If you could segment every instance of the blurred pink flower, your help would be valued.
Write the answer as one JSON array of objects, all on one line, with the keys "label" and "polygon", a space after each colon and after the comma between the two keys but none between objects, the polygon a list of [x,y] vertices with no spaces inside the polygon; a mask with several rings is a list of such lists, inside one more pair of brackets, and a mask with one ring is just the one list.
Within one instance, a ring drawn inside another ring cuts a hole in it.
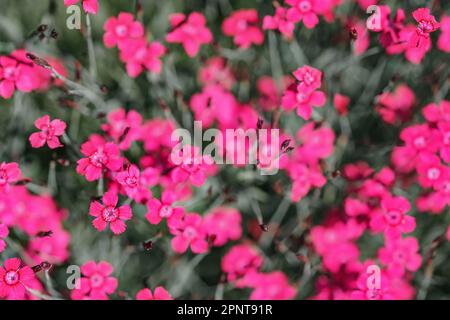
[{"label": "blurred pink flower", "polygon": [[199,51],[202,44],[210,44],[213,40],[213,35],[206,25],[206,20],[204,15],[198,12],[193,12],[186,17],[183,13],[176,13],[169,16],[169,18],[172,29],[166,36],[166,41],[170,43],[181,43],[188,56],[192,58],[192,57],[196,56]]},{"label": "blurred pink flower", "polygon": [[224,35],[233,37],[233,42],[241,49],[247,49],[253,44],[257,45],[261,45],[264,41],[264,35],[259,26],[259,19],[257,10],[253,9],[243,9],[232,12],[224,21],[222,25],[222,30]]},{"label": "blurred pink flower", "polygon": [[154,293],[152,294],[151,290],[147,288],[145,288],[139,291],[136,295],[136,300],[173,300],[172,296],[169,293],[164,287],[160,286],[159,286],[154,289]]}]

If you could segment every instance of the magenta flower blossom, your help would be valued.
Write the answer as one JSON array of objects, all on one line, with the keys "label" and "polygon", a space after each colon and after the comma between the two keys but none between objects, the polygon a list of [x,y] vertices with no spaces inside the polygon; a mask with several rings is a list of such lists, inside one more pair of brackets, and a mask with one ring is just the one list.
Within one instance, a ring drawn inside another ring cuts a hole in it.
[{"label": "magenta flower blossom", "polygon": [[85,176],[88,181],[92,181],[100,179],[104,170],[118,171],[123,166],[123,160],[120,155],[120,151],[117,145],[111,142],[106,142],[104,138],[96,134],[92,134],[87,142],[83,143],[81,147],[81,153],[86,157],[77,161],[77,173]]},{"label": "magenta flower blossom", "polygon": [[441,33],[438,39],[437,45],[439,49],[447,53],[450,53],[450,16],[445,15],[441,19]]},{"label": "magenta flower blossom", "polygon": [[428,39],[430,35],[429,34],[439,29],[440,25],[436,20],[434,16],[430,14],[430,8],[420,8],[411,13],[418,24],[416,28],[416,32],[413,33],[409,41],[410,47],[414,48],[419,48],[424,46],[423,39]]},{"label": "magenta flower blossom", "polygon": [[77,280],[76,285],[80,287],[71,291],[71,299],[76,300],[108,300],[108,295],[114,293],[118,285],[117,279],[111,276],[113,269],[110,263],[101,260],[98,264],[94,261],[89,261],[81,266],[81,272],[83,277]]},{"label": "magenta flower blossom", "polygon": [[206,20],[204,15],[198,12],[193,12],[187,17],[181,13],[172,14],[169,18],[172,27],[172,31],[167,34],[166,41],[170,43],[178,43],[182,44],[184,49],[190,58],[196,56],[199,51],[202,44],[210,44],[213,40],[213,35],[206,25]]},{"label": "magenta flower blossom", "polygon": [[126,63],[126,69],[129,76],[134,78],[146,69],[151,72],[157,74],[161,72],[162,66],[161,57],[165,54],[166,50],[164,46],[160,42],[156,41],[148,43],[144,38],[139,39],[128,39],[124,40],[119,44],[120,54],[120,59]]},{"label": "magenta flower blossom", "polygon": [[0,165],[0,191],[7,190],[8,190],[9,186],[13,185],[13,184],[21,179],[21,171],[19,165],[15,162],[8,163],[4,162],[3,161]]},{"label": "magenta flower blossom", "polygon": [[287,15],[287,9],[283,7],[277,7],[274,16],[265,16],[263,20],[263,24],[262,26],[263,30],[278,30],[282,34],[288,39],[292,39],[295,26],[295,22],[288,20]]},{"label": "magenta flower blossom", "polygon": [[130,39],[136,39],[144,37],[144,28],[141,22],[134,20],[134,16],[130,13],[126,12],[120,12],[118,17],[110,17],[105,23],[103,27],[105,31],[103,37],[103,41],[106,47],[111,48],[115,46],[120,44],[122,41]]},{"label": "magenta flower blossom", "polygon": [[350,99],[349,97],[339,93],[336,93],[333,98],[333,104],[336,110],[340,115],[344,116],[348,114],[348,106],[350,103]]},{"label": "magenta flower blossom", "polygon": [[39,148],[47,144],[50,149],[53,149],[64,146],[60,142],[58,137],[64,134],[66,127],[66,123],[59,119],[55,119],[51,121],[49,115],[44,115],[43,117],[39,118],[35,121],[35,127],[42,131],[37,132],[30,135],[29,140],[33,148]]},{"label": "magenta flower blossom", "polygon": [[174,149],[173,152],[177,153],[180,157],[181,163],[177,164],[175,168],[171,171],[171,175],[172,181],[176,183],[180,183],[188,181],[197,187],[202,186],[205,182],[208,176],[214,168],[213,160],[210,156],[206,155],[202,155],[198,147],[190,146],[182,146],[184,147]]},{"label": "magenta flower blossom", "polygon": [[385,246],[379,250],[378,255],[381,262],[387,266],[387,272],[396,277],[402,277],[406,270],[413,272],[419,269],[422,261],[420,254],[418,254],[419,246],[417,239],[413,237],[406,237],[408,238],[394,240],[393,242],[388,241]]},{"label": "magenta flower blossom", "polygon": [[1,223],[0,224],[0,253],[4,251],[6,247],[6,242],[2,239],[6,239],[8,237],[9,233],[8,227],[5,224]]},{"label": "magenta flower blossom", "polygon": [[311,29],[315,27],[319,22],[318,13],[319,15],[320,0],[286,0],[286,3],[292,7],[288,9],[287,15],[287,19],[291,21],[296,23],[302,21],[306,28]]},{"label": "magenta flower blossom", "polygon": [[371,229],[375,232],[384,232],[387,239],[396,239],[400,237],[402,233],[409,233],[413,231],[416,225],[415,218],[406,214],[411,208],[408,200],[403,197],[386,196],[381,202],[381,210],[374,212],[372,218],[371,216],[370,225]]},{"label": "magenta flower blossom", "polygon": [[244,285],[245,287],[249,287],[254,289],[250,295],[250,300],[288,300],[292,299],[297,295],[297,291],[294,287],[290,285],[287,276],[283,272],[279,271],[268,273],[260,273],[256,272],[248,274],[245,278]]},{"label": "magenta flower blossom", "polygon": [[234,246],[226,253],[222,259],[221,266],[222,270],[227,276],[228,281],[232,282],[236,281],[236,285],[239,287],[243,287],[239,283],[241,281],[245,282],[245,275],[255,273],[259,270],[263,263],[263,259],[261,255],[256,248],[248,244],[240,244]]},{"label": "magenta flower blossom", "polygon": [[233,240],[237,240],[241,237],[242,233],[241,220],[241,216],[240,212],[233,208],[223,207],[216,207],[210,212],[204,216],[204,224],[209,236],[212,237],[212,245],[217,246],[223,246],[229,241]]},{"label": "magenta flower blossom", "polygon": [[107,227],[108,223],[112,232],[116,235],[123,233],[126,229],[126,225],[124,221],[130,220],[132,217],[132,211],[130,205],[125,205],[117,207],[118,197],[116,193],[109,191],[104,194],[102,198],[103,204],[97,201],[91,202],[89,210],[89,214],[95,218],[92,223],[97,230],[101,232]]},{"label": "magenta flower blossom", "polygon": [[142,173],[136,165],[130,165],[124,170],[116,174],[115,175],[115,179],[121,186],[125,192],[127,196],[139,203],[144,203],[149,200],[152,196],[152,192],[149,188],[156,185],[158,181],[158,171],[152,168],[146,168]]},{"label": "magenta flower blossom", "polygon": [[0,56],[0,96],[8,100],[14,93],[15,89],[25,92],[30,92],[32,91],[48,85],[49,78],[43,77],[42,68],[31,65],[29,60],[25,56],[25,50],[16,50],[8,56]]},{"label": "magenta flower blossom", "polygon": [[172,296],[170,294],[164,287],[160,286],[159,286],[157,287],[156,287],[153,294],[152,293],[150,289],[146,288],[143,289],[139,291],[136,295],[136,300],[173,300]]},{"label": "magenta flower blossom", "polygon": [[418,180],[422,187],[427,188],[432,187],[437,190],[443,185],[444,181],[444,168],[439,157],[433,154],[429,153],[424,153],[420,155],[417,161],[417,166]]},{"label": "magenta flower blossom", "polygon": [[392,92],[385,92],[381,94],[377,97],[378,103],[377,111],[385,122],[392,125],[398,122],[401,123],[406,122],[409,118],[416,100],[415,99],[415,95],[411,88],[405,84],[401,84]]},{"label": "magenta flower blossom", "polygon": [[322,72],[309,66],[304,66],[293,72],[294,75],[298,82],[298,83],[290,85],[282,98],[282,108],[287,111],[297,109],[297,114],[305,120],[309,120],[312,113],[313,107],[322,107],[326,101],[326,95],[321,91],[316,91],[321,85]]},{"label": "magenta flower blossom", "polygon": [[176,222],[174,220],[174,224],[177,223],[177,228],[169,228],[170,232],[175,236],[171,241],[171,245],[173,250],[177,253],[185,253],[190,245],[192,252],[198,254],[208,252],[207,231],[204,226],[203,218],[198,214],[194,213],[190,213],[182,217],[180,221]]},{"label": "magenta flower blossom", "polygon": [[161,197],[161,201],[157,199],[153,198],[147,202],[147,207],[148,211],[145,216],[148,221],[152,224],[159,224],[163,218],[166,218],[169,228],[176,228],[179,222],[183,218],[184,214],[184,208],[180,207],[173,206],[173,204],[177,199],[177,195],[169,190],[163,192]]},{"label": "magenta flower blossom", "polygon": [[26,289],[34,284],[35,279],[35,275],[32,269],[28,266],[24,266],[18,257],[5,260],[3,268],[1,265],[0,268],[0,298],[4,298],[16,300],[21,300],[25,298],[26,293]]},{"label": "magenta flower blossom", "polygon": [[198,74],[199,82],[201,82],[203,86],[212,85],[218,85],[225,89],[229,90],[232,88],[236,81],[235,77],[231,69],[227,64],[227,62],[224,58],[220,57],[213,57],[208,59],[200,69]]},{"label": "magenta flower blossom", "polygon": [[222,25],[222,30],[225,35],[233,37],[234,44],[238,46],[242,49],[247,49],[253,44],[257,45],[261,45],[264,41],[264,35],[259,26],[259,19],[257,10],[253,9],[243,9],[232,12],[230,16],[225,19]]},{"label": "magenta flower blossom", "polygon": [[[98,11],[98,0],[82,0],[82,4],[83,8],[86,13],[90,13],[96,15],[97,15]],[[76,4],[81,0],[64,0],[64,6],[68,6]]]},{"label": "magenta flower blossom", "polygon": [[142,117],[137,111],[133,110],[126,112],[124,108],[119,108],[110,112],[107,117],[108,123],[102,125],[101,127],[104,132],[116,142],[121,150],[125,150],[129,149],[132,143],[137,140],[141,139],[141,131]]}]

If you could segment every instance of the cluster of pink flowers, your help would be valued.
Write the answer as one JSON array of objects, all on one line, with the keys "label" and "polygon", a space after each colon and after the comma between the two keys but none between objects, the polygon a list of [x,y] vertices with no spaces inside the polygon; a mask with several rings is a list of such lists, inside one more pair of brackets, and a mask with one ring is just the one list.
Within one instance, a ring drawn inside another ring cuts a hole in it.
[{"label": "cluster of pink flowers", "polygon": [[[30,193],[25,186],[20,185],[21,180],[25,180],[17,163],[2,163],[0,166],[0,224],[3,230],[1,238],[5,238],[9,235],[5,227],[19,229],[26,234],[29,238],[27,246],[27,252],[34,262],[39,263],[46,261],[50,263],[63,263],[69,256],[68,247],[70,239],[69,233],[64,229],[62,224],[67,215],[66,211],[58,208],[50,195],[35,195]],[[41,236],[41,233],[51,231],[51,236]]]},{"label": "cluster of pink flowers", "polygon": [[404,53],[407,60],[415,64],[419,64],[422,60],[427,52],[431,49],[432,45],[430,34],[436,31],[440,26],[428,8],[420,8],[414,11],[412,15],[416,23],[414,24],[405,24],[405,13],[403,9],[398,9],[393,19],[389,5],[382,5],[377,8],[379,8],[379,15],[372,20],[374,22],[380,22],[369,26],[370,30],[376,32],[380,33],[380,42],[388,54],[400,54]]},{"label": "cluster of pink flowers", "polygon": [[419,210],[425,212],[427,211],[436,214],[441,213],[450,203],[450,169],[448,165],[450,161],[450,120],[448,113],[450,110],[450,102],[446,100],[442,100],[439,104],[432,103],[427,105],[422,109],[422,113],[426,121],[425,123],[414,124],[403,129],[400,135],[403,144],[394,148],[391,159],[393,164],[405,179],[412,174],[416,177],[417,181],[421,188],[421,194],[416,201],[416,205]]},{"label": "cluster of pink flowers", "polygon": [[[317,253],[321,256],[324,269],[332,274],[322,276],[317,283],[317,292],[316,299],[357,299],[372,300],[395,299],[410,299],[415,293],[410,281],[409,273],[417,271],[420,267],[422,262],[417,239],[411,236],[404,236],[415,230],[415,218],[409,215],[410,207],[409,201],[401,196],[396,196],[391,193],[396,180],[396,174],[392,169],[385,167],[376,172],[364,161],[344,166],[343,175],[348,182],[348,194],[345,200],[343,211],[336,209],[329,213],[327,218],[322,225],[314,227],[311,231],[311,240]],[[377,256],[378,261],[368,259],[360,262],[361,254],[358,242],[367,233],[374,236],[380,233],[384,235],[384,246],[379,248]],[[370,288],[367,283],[371,265],[380,268],[380,287]]]},{"label": "cluster of pink flowers", "polygon": [[309,122],[297,131],[295,138],[297,145],[289,157],[280,163],[280,167],[285,169],[292,182],[291,197],[292,201],[297,202],[303,198],[314,188],[321,188],[326,184],[327,180],[320,165],[320,161],[330,156],[334,150],[334,145],[335,135],[332,129],[325,125],[321,126],[317,126],[314,122]]},{"label": "cluster of pink flowers", "polygon": [[[61,82],[53,81],[53,77],[51,71],[35,64],[27,57],[27,53],[24,49],[19,49],[6,56],[0,56],[0,96],[5,99],[12,97],[15,91],[18,90],[23,92],[40,91],[47,90],[52,83],[56,85],[61,85]],[[62,64],[58,60],[51,58],[47,58],[46,60],[56,71],[62,75],[66,75],[67,72]]]},{"label": "cluster of pink flowers", "polygon": [[136,77],[145,70],[155,73],[160,73],[162,66],[161,57],[165,54],[166,50],[164,46],[158,41],[149,42],[146,38],[144,28],[141,22],[135,20],[131,13],[122,12],[116,17],[111,17],[105,22],[104,27],[105,32],[103,38],[104,43],[106,47],[111,48],[116,46],[119,48],[121,61],[125,63],[127,72],[130,77]]},{"label": "cluster of pink flowers", "polygon": [[260,272],[263,265],[263,258],[256,248],[250,244],[244,243],[232,247],[222,259],[222,270],[227,276],[227,280],[238,288],[251,288],[252,290],[250,297],[251,300],[286,300],[293,299],[297,293],[297,289],[290,284],[285,274],[280,271],[276,271],[268,273]]}]

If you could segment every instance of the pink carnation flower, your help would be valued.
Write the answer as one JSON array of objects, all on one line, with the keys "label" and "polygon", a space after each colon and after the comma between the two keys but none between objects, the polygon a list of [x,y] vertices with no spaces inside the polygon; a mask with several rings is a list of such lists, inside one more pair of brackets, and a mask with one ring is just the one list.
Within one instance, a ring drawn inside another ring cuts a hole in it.
[{"label": "pink carnation flower", "polygon": [[271,273],[252,273],[247,275],[245,279],[245,286],[253,288],[252,292],[249,299],[252,300],[288,300],[292,299],[297,295],[297,291],[294,287],[289,284],[288,279],[286,275],[280,271],[276,271]]},{"label": "pink carnation flower", "polygon": [[263,264],[263,259],[257,249],[252,246],[248,244],[240,244],[234,246],[226,253],[222,259],[221,266],[223,272],[227,274],[228,281],[237,281],[236,285],[239,287],[242,286],[239,283],[246,275],[252,273],[256,273]]},{"label": "pink carnation flower", "polygon": [[173,204],[177,199],[176,194],[171,191],[167,190],[163,192],[161,197],[161,201],[157,199],[152,199],[147,202],[147,207],[148,211],[145,216],[148,221],[152,224],[159,224],[163,218],[167,218],[167,221],[169,228],[176,228],[182,219],[184,215],[184,208],[180,207],[173,206]]},{"label": "pink carnation flower", "polygon": [[283,7],[277,7],[274,16],[265,16],[263,20],[263,27],[262,25],[263,30],[278,30],[282,34],[288,39],[292,39],[295,26],[294,22],[288,20],[287,15],[288,10]]},{"label": "pink carnation flower", "polygon": [[437,45],[439,49],[447,53],[450,53],[450,16],[443,16],[441,19],[441,33],[438,39]]},{"label": "pink carnation flower", "polygon": [[148,43],[146,39],[142,38],[138,39],[128,39],[124,40],[119,43],[120,55],[121,60],[126,63],[126,68],[127,72],[130,77],[136,77],[146,69],[151,72],[157,74],[161,72],[162,66],[161,57],[165,54],[166,50],[164,46],[160,42],[156,41]]},{"label": "pink carnation flower", "polygon": [[103,27],[105,31],[103,38],[104,43],[106,47],[111,48],[119,44],[124,40],[142,38],[144,35],[144,29],[142,23],[134,20],[134,16],[130,13],[126,12],[120,12],[118,17],[110,17],[105,23]]},{"label": "pink carnation flower", "polygon": [[71,291],[71,298],[74,300],[108,300],[108,295],[113,294],[118,285],[117,279],[111,276],[114,268],[107,261],[100,261],[98,264],[94,261],[89,261],[81,266],[81,272],[83,277],[77,280],[76,285],[80,287]]},{"label": "pink carnation flower", "polygon": [[350,102],[350,98],[347,96],[343,95],[339,93],[336,93],[334,96],[333,100],[333,104],[337,112],[341,115],[347,115],[348,111],[348,106]]},{"label": "pink carnation flower", "polygon": [[318,17],[320,5],[320,0],[286,0],[286,3],[292,7],[288,9],[287,15],[287,19],[291,21],[296,23],[302,21],[306,28],[311,29],[315,27],[319,23],[319,19]]},{"label": "pink carnation flower", "polygon": [[212,239],[212,244],[215,246],[221,246],[225,245],[228,241],[233,240],[237,240],[241,237],[242,233],[241,222],[241,216],[240,212],[233,208],[223,207],[216,207],[210,212],[204,216],[204,221],[205,229],[208,230],[208,234]]},{"label": "pink carnation flower", "polygon": [[101,125],[102,130],[112,138],[118,145],[121,150],[125,150],[129,149],[132,143],[137,140],[141,138],[141,132],[142,116],[138,112],[134,110],[129,110],[127,113],[124,108],[119,108],[110,112],[107,117],[108,123]]},{"label": "pink carnation flower", "polygon": [[146,288],[143,289],[139,291],[136,295],[136,300],[173,300],[172,296],[169,293],[164,287],[160,286],[159,286],[157,287],[156,287],[153,294],[152,293],[150,289]]},{"label": "pink carnation flower", "polygon": [[210,44],[213,40],[213,35],[206,25],[206,20],[203,14],[197,12],[193,12],[187,17],[181,13],[172,14],[169,18],[173,30],[167,34],[166,41],[170,43],[181,43],[188,56],[192,57],[196,56],[199,51],[202,44]]},{"label": "pink carnation flower", "polygon": [[232,71],[228,65],[226,60],[221,57],[212,57],[207,60],[204,65],[200,68],[199,75],[199,80],[204,86],[213,84],[221,86],[225,89],[230,90],[236,81],[235,77]]},{"label": "pink carnation flower", "polygon": [[370,225],[371,229],[375,232],[384,232],[386,238],[390,240],[399,238],[402,233],[409,233],[413,231],[416,225],[415,218],[406,214],[410,209],[410,205],[407,199],[402,197],[385,196],[381,202],[381,210],[374,212],[372,218],[371,216]]},{"label": "pink carnation flower", "polygon": [[385,92],[378,96],[378,104],[377,111],[385,122],[392,125],[396,123],[396,122],[403,123],[407,121],[411,115],[412,109],[415,103],[415,95],[411,88],[410,88],[405,84],[401,84],[392,92]]},{"label": "pink carnation flower", "polygon": [[21,171],[19,165],[15,162],[8,163],[4,162],[3,161],[0,165],[0,191],[8,190],[10,186],[21,179]]},{"label": "pink carnation flower", "polygon": [[[83,8],[86,13],[90,13],[96,15],[97,15],[98,11],[98,0],[82,0],[82,2]],[[64,6],[68,6],[76,4],[81,0],[64,0]]]},{"label": "pink carnation flower", "polygon": [[410,47],[414,47],[419,48],[424,46],[423,41],[425,39],[429,39],[429,34],[439,29],[440,25],[436,20],[434,16],[430,14],[430,8],[420,8],[411,13],[418,24],[416,30],[412,35],[409,41]]},{"label": "pink carnation flower", "polygon": [[177,253],[185,253],[190,245],[192,252],[197,254],[204,253],[208,251],[208,243],[206,238],[207,234],[202,217],[198,214],[194,213],[190,213],[182,217],[180,221],[176,222],[178,227],[174,228],[170,228],[170,232],[175,236],[171,241],[171,245],[173,250]]},{"label": "pink carnation flower", "polygon": [[420,254],[418,254],[419,246],[417,239],[413,237],[407,237],[409,238],[399,239],[392,241],[388,241],[385,246],[379,250],[378,255],[381,262],[387,266],[387,272],[396,277],[402,277],[406,270],[413,272],[418,270],[422,261]]},{"label": "pink carnation flower", "polygon": [[110,228],[113,233],[117,235],[122,233],[126,230],[126,226],[124,221],[132,219],[132,214],[131,207],[127,205],[120,206],[116,208],[118,201],[118,197],[116,193],[109,191],[104,194],[102,198],[103,204],[97,201],[93,201],[90,205],[89,214],[95,218],[92,223],[95,228],[99,231],[103,231],[107,226],[109,222]]},{"label": "pink carnation flower", "polygon": [[127,196],[139,203],[144,203],[152,197],[152,192],[148,189],[152,186],[156,185],[158,180],[158,173],[155,169],[151,168],[146,168],[142,173],[136,165],[129,165],[126,169],[114,175],[116,180],[121,186],[124,190]]},{"label": "pink carnation flower", "polygon": [[117,171],[123,166],[123,160],[120,155],[120,151],[117,145],[111,142],[106,142],[104,138],[96,134],[92,134],[87,142],[83,143],[81,147],[81,153],[86,157],[77,161],[77,173],[85,176],[88,181],[92,181],[100,179],[105,169],[113,171]]},{"label": "pink carnation flower", "polygon": [[21,261],[17,258],[13,258],[5,260],[4,267],[0,266],[0,298],[5,298],[15,300],[21,300],[25,298],[26,292],[26,288],[32,286],[35,280],[35,275],[32,269],[28,266],[23,266]]},{"label": "pink carnation flower", "polygon": [[264,41],[264,34],[260,29],[258,25],[259,22],[258,13],[255,9],[243,9],[232,12],[230,16],[225,19],[222,25],[222,30],[225,35],[233,37],[234,44],[238,46],[242,49],[247,49],[253,44],[257,45],[261,45]]},{"label": "pink carnation flower", "polygon": [[37,132],[30,135],[29,140],[33,148],[39,148],[47,143],[47,144],[50,149],[53,149],[64,146],[60,142],[58,137],[64,134],[66,127],[66,123],[59,119],[55,119],[51,121],[49,115],[45,115],[42,117],[37,119],[34,123],[36,128],[42,131]]}]

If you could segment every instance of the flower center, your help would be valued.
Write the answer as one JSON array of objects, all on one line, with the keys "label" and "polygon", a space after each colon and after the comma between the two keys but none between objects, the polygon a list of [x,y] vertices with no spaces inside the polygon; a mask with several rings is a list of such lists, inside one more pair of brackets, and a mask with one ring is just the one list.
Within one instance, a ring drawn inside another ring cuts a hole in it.
[{"label": "flower center", "polygon": [[120,37],[124,37],[127,33],[127,27],[124,25],[118,25],[115,29],[116,34]]},{"label": "flower center", "polygon": [[404,255],[402,251],[396,251],[394,254],[394,260],[397,262],[403,262],[404,260]]},{"label": "flower center", "polygon": [[309,86],[315,81],[315,77],[309,72],[306,72],[303,77],[304,82]]},{"label": "flower center", "polygon": [[167,218],[171,216],[172,214],[172,209],[171,207],[167,205],[163,205],[160,210],[159,213],[160,217],[165,217]]},{"label": "flower center", "polygon": [[102,151],[97,151],[92,155],[90,156],[90,160],[91,164],[97,167],[101,167],[106,163],[108,158],[107,157]]},{"label": "flower center", "polygon": [[138,180],[136,176],[128,176],[126,179],[126,183],[128,186],[133,188],[137,186],[137,184]]},{"label": "flower center", "polygon": [[298,8],[302,13],[306,13],[310,11],[311,11],[312,7],[311,3],[309,2],[311,1],[301,1],[298,6]]},{"label": "flower center", "polygon": [[428,169],[427,173],[427,177],[431,180],[436,180],[438,179],[440,175],[440,171],[439,168],[437,168],[433,167],[433,168]]},{"label": "flower center", "polygon": [[103,219],[108,222],[114,221],[117,219],[118,215],[118,210],[113,207],[107,207],[103,209],[102,215]]},{"label": "flower center", "polygon": [[419,23],[418,27],[420,32],[423,33],[429,33],[433,31],[434,30],[434,26],[433,26],[432,22],[425,20],[421,20]]},{"label": "flower center", "polygon": [[98,274],[95,274],[91,276],[90,279],[91,286],[94,288],[97,288],[103,285],[104,280],[103,276],[102,276]]},{"label": "flower center", "polygon": [[19,281],[19,276],[18,272],[14,271],[11,270],[6,273],[4,277],[4,281],[9,285],[14,285],[18,283]]},{"label": "flower center", "polygon": [[195,228],[189,226],[187,227],[186,227],[183,233],[183,234],[186,238],[191,239],[195,238],[197,236],[197,232]]},{"label": "flower center", "polygon": [[308,99],[308,95],[302,92],[299,92],[296,97],[298,102],[301,103],[303,103],[307,101]]},{"label": "flower center", "polygon": [[424,148],[426,143],[425,142],[425,138],[422,136],[418,136],[420,137],[415,138],[413,144],[414,142],[414,146],[419,149]]},{"label": "flower center", "polygon": [[390,210],[392,211],[387,212],[386,216],[388,223],[392,225],[396,225],[400,223],[401,222],[402,214],[398,211],[394,210]]},{"label": "flower center", "polygon": [[238,20],[237,27],[239,31],[243,31],[247,29],[248,24],[246,20],[240,20],[239,22]]},{"label": "flower center", "polygon": [[5,185],[8,181],[8,177],[5,170],[0,170],[0,185]]}]

